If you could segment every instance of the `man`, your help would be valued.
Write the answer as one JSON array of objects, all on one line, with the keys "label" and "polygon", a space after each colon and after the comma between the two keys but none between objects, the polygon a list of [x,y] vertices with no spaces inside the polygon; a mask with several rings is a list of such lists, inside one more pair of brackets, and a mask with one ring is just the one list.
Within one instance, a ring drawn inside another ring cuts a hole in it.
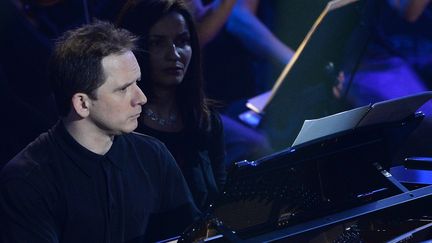
[{"label": "man", "polygon": [[[98,22],[65,33],[59,40],[55,48],[50,68],[50,75],[60,119],[58,123],[47,132],[41,135],[7,164],[0,174],[0,227],[2,239],[6,242],[140,242],[176,234],[190,223],[197,213],[181,173],[172,157],[164,146],[155,139],[147,136],[131,133],[137,126],[137,119],[141,111],[141,106],[146,103],[146,98],[135,82],[140,80],[141,72],[133,53],[135,46],[136,38],[125,30],[114,28],[110,23]],[[162,220],[168,216],[171,226]]]}]

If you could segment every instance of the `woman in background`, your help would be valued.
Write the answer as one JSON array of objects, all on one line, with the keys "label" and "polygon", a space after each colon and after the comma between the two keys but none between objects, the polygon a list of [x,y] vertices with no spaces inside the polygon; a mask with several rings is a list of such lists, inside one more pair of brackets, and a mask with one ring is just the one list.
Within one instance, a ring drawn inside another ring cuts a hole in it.
[{"label": "woman in background", "polygon": [[122,10],[117,21],[118,25],[131,31],[140,36],[142,53],[137,54],[142,71],[141,87],[148,98],[148,103],[143,106],[143,111],[136,131],[153,136],[164,142],[176,160],[183,173],[198,207],[204,209],[213,201],[225,183],[226,175],[224,164],[225,156],[222,125],[219,114],[214,111],[210,102],[205,97],[202,83],[200,47],[194,23],[190,14],[181,0],[145,0],[139,1],[129,0]]}]

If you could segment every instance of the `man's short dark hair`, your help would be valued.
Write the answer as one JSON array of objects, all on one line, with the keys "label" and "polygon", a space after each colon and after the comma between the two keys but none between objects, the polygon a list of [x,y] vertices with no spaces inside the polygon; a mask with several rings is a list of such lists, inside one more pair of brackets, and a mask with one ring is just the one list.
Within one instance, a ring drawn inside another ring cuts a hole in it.
[{"label": "man's short dark hair", "polygon": [[65,32],[57,41],[49,66],[49,75],[56,102],[58,112],[60,116],[65,116],[70,112],[71,106],[71,100],[73,95],[80,92],[87,94],[93,99],[97,98],[94,91],[104,83],[105,79],[102,63],[103,58],[112,54],[120,54],[129,51],[134,51],[136,47],[137,37],[125,29],[117,28],[110,23],[99,21],[93,23],[76,29]]}]

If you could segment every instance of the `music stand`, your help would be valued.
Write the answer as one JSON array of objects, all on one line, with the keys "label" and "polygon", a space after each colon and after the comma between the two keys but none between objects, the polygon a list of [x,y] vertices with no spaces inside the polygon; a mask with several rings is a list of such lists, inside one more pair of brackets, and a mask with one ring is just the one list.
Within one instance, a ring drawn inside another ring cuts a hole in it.
[{"label": "music stand", "polygon": [[365,50],[369,36],[366,20],[367,8],[366,1],[356,0],[335,0],[329,2],[318,18],[297,50],[278,78],[271,91],[248,101],[247,107],[262,116],[260,127],[267,135],[276,151],[287,147],[292,143],[304,120],[325,116],[336,112],[340,110],[339,104],[333,96],[332,89],[340,74],[343,70],[346,79],[351,78]]}]

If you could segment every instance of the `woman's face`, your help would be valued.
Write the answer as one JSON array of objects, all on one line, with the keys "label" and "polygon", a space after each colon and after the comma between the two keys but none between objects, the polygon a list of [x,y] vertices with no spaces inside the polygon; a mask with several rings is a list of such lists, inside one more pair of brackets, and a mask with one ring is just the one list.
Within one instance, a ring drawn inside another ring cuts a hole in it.
[{"label": "woman's face", "polygon": [[149,33],[148,44],[151,78],[155,86],[164,87],[172,87],[181,83],[186,73],[191,59],[192,53],[189,30],[186,21],[182,15],[176,12],[170,12],[153,25]]}]

